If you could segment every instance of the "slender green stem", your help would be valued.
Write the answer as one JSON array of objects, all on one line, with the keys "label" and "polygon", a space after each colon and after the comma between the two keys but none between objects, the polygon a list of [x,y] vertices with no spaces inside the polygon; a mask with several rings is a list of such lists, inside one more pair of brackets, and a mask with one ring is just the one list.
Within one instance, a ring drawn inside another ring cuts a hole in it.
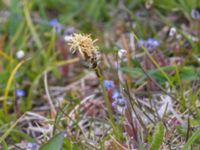
[{"label": "slender green stem", "polygon": [[102,89],[103,93],[106,106],[108,110],[108,114],[111,120],[112,124],[114,124],[114,119],[112,113],[112,109],[108,95],[105,88],[103,84],[103,76],[101,71],[99,67],[97,67],[93,70],[95,70],[97,76],[100,83],[100,85]]},{"label": "slender green stem", "polygon": [[110,121],[109,121],[113,129],[113,131],[115,135],[118,139],[122,139],[120,138],[124,136],[123,135],[119,133],[123,133],[119,131],[121,130],[119,126],[115,126],[115,123],[112,111],[112,107],[107,93],[105,88],[103,84],[103,75],[100,68],[98,67],[97,67],[93,70],[95,70],[97,76],[100,83],[100,85],[102,89],[103,93],[106,106],[108,111],[108,115],[110,119]]}]

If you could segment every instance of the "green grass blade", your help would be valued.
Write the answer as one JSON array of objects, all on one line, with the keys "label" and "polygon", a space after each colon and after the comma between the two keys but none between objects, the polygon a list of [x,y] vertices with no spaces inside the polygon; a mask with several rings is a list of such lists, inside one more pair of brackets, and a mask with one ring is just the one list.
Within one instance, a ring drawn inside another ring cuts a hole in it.
[{"label": "green grass blade", "polygon": [[164,128],[162,123],[160,121],[156,126],[155,131],[153,136],[153,140],[150,146],[150,150],[159,150],[160,147],[162,143],[164,134]]},{"label": "green grass blade", "polygon": [[19,68],[28,60],[30,59],[25,59],[27,60],[23,60],[19,63],[18,63],[11,73],[11,74],[8,80],[5,90],[4,96],[3,107],[6,114],[7,114],[8,110],[7,105],[7,99],[11,85],[15,75]]},{"label": "green grass blade", "polygon": [[30,13],[28,9],[28,4],[26,3],[29,3],[24,0],[23,2],[24,8],[23,6],[24,11],[24,15],[27,22],[27,24],[30,30],[34,40],[35,40],[37,47],[40,49],[43,47],[40,39],[39,38],[39,37],[33,24],[31,18]]},{"label": "green grass blade", "polygon": [[12,133],[12,131],[18,123],[19,122],[22,120],[20,119],[24,117],[24,115],[22,115],[19,119],[12,124],[10,128],[6,130],[6,131],[0,138],[0,143],[2,143],[10,133],[11,131]]},{"label": "green grass blade", "polygon": [[188,150],[191,145],[198,139],[200,138],[200,129],[196,131],[195,132],[189,139],[185,145],[184,145],[182,150]]},{"label": "green grass blade", "polygon": [[2,143],[2,149],[4,150],[8,150],[8,146],[6,142],[4,140]]}]

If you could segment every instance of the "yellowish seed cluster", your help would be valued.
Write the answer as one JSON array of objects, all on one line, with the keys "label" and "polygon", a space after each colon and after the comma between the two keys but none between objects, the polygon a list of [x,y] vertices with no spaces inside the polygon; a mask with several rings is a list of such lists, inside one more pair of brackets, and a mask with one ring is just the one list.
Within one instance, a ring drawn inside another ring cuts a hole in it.
[{"label": "yellowish seed cluster", "polygon": [[74,34],[73,35],[70,41],[69,42],[70,48],[71,46],[70,51],[71,49],[72,53],[74,53],[78,50],[82,57],[86,60],[94,58],[97,52],[98,47],[96,46],[94,46],[94,44],[97,40],[98,39],[92,40],[92,39],[90,35]]}]

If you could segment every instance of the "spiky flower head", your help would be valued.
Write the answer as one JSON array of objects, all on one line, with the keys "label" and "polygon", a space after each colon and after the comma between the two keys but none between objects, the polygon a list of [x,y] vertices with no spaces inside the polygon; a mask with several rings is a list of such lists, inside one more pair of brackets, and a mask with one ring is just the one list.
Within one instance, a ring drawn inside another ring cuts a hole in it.
[{"label": "spiky flower head", "polygon": [[91,58],[96,52],[98,48],[97,46],[94,46],[94,44],[97,40],[98,39],[92,40],[92,39],[90,35],[76,34],[75,32],[72,37],[70,41],[69,42],[70,47],[71,45],[70,51],[71,49],[72,53],[74,53],[78,50],[83,58],[86,59]]},{"label": "spiky flower head", "polygon": [[90,35],[76,34],[75,32],[71,38],[69,42],[70,47],[70,51],[71,49],[72,53],[75,53],[77,50],[80,53],[83,58],[84,59],[88,61],[89,60],[92,66],[92,67],[96,67],[98,63],[99,59],[98,47],[93,44],[97,41],[97,39],[93,40]]}]

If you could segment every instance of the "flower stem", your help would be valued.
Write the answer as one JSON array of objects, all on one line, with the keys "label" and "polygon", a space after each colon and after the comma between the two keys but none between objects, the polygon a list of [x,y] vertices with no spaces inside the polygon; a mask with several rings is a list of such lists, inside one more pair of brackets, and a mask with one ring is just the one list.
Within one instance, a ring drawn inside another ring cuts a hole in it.
[{"label": "flower stem", "polygon": [[105,88],[103,84],[103,77],[101,69],[98,67],[94,68],[94,69],[100,83],[100,85],[102,89],[103,93],[106,106],[108,110],[108,114],[110,119],[113,125],[114,123],[114,118],[113,117],[111,104],[107,93]]}]

